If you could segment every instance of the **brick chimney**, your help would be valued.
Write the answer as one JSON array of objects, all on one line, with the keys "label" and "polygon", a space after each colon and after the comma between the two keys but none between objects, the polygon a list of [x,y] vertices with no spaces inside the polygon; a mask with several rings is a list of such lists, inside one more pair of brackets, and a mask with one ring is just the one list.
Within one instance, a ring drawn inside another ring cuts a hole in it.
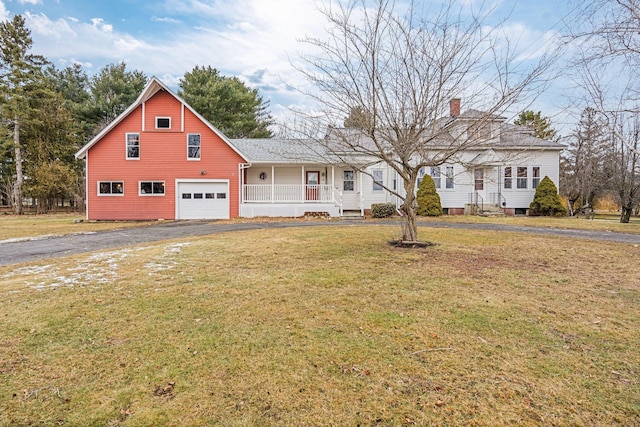
[{"label": "brick chimney", "polygon": [[450,116],[455,118],[456,117],[460,115],[460,111],[461,99],[459,98],[454,98],[450,100]]}]

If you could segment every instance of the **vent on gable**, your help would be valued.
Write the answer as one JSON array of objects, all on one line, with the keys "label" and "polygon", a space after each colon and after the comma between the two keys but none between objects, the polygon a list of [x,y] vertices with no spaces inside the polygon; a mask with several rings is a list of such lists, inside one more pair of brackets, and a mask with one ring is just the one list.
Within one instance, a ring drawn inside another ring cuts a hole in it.
[{"label": "vent on gable", "polygon": [[156,129],[170,129],[171,127],[171,118],[169,117],[156,117]]}]

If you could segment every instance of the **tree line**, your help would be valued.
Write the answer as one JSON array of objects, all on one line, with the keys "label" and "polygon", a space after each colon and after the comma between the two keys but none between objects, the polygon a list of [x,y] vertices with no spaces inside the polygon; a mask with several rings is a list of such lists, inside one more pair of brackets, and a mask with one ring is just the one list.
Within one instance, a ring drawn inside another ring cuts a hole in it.
[{"label": "tree line", "polygon": [[[0,206],[11,206],[15,214],[23,214],[25,199],[40,213],[48,212],[58,200],[68,200],[70,204],[82,209],[84,197],[84,164],[73,155],[135,101],[147,83],[148,77],[140,70],[128,70],[124,62],[108,64],[91,77],[79,63],[59,70],[44,56],[32,54],[33,40],[22,15],[15,15],[12,19],[0,23]],[[269,128],[274,122],[268,110],[269,105],[255,90],[247,87],[238,77],[225,77],[216,69],[209,66],[197,66],[180,80],[178,94],[197,111],[230,138],[269,138],[273,136]]]}]

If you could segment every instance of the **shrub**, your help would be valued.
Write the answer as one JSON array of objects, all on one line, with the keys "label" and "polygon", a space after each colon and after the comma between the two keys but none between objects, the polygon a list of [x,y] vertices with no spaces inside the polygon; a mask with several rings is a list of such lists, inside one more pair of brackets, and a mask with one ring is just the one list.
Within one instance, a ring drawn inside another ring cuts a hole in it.
[{"label": "shrub", "polygon": [[442,216],[442,210],[441,201],[436,189],[435,184],[431,176],[425,175],[422,180],[418,189],[416,197],[418,205],[417,214],[423,216]]},{"label": "shrub", "polygon": [[395,204],[391,203],[378,203],[371,205],[371,216],[374,218],[383,218],[390,217],[395,214],[396,210]]},{"label": "shrub", "polygon": [[561,200],[556,186],[551,179],[545,176],[536,189],[536,192],[529,208],[529,215],[534,216],[561,216],[566,215],[567,211]]}]

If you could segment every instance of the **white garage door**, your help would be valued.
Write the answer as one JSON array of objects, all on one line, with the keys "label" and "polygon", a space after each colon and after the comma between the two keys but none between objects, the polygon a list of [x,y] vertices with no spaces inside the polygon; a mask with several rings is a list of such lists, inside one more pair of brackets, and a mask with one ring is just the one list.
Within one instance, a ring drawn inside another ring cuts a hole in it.
[{"label": "white garage door", "polygon": [[229,186],[228,182],[177,182],[177,219],[228,219],[230,214],[229,211],[230,202],[229,197]]}]

